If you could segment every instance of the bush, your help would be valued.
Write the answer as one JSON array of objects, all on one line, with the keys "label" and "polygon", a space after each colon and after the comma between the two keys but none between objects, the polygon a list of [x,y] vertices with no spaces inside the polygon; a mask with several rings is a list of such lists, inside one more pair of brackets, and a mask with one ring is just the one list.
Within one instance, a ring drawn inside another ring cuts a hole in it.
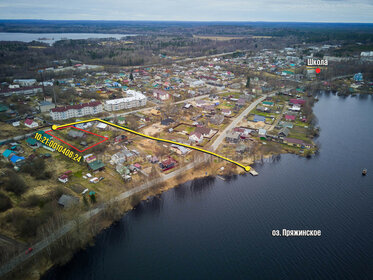
[{"label": "bush", "polygon": [[53,213],[48,209],[45,211],[41,211],[41,213],[35,215],[31,215],[28,211],[21,209],[17,208],[10,213],[6,216],[6,221],[12,223],[18,233],[23,237],[36,237],[37,229],[51,217]]},{"label": "bush", "polygon": [[56,188],[51,191],[47,194],[48,198],[52,200],[58,200],[63,194],[67,194],[67,192],[64,187],[60,186],[57,186]]},{"label": "bush", "polygon": [[0,193],[0,212],[6,211],[8,209],[12,207],[12,205],[11,201],[9,197],[2,193]]},{"label": "bush", "polygon": [[37,206],[42,207],[45,203],[45,199],[41,196],[34,194],[32,194],[28,196],[21,204],[22,207],[35,207]]},{"label": "bush", "polygon": [[19,196],[25,192],[27,188],[27,186],[23,180],[18,174],[11,170],[9,170],[5,173],[6,175],[6,179],[4,185],[5,186],[5,190],[12,192]]},{"label": "bush", "polygon": [[45,170],[45,164],[44,160],[40,158],[36,158],[35,160],[24,162],[26,163],[22,166],[21,171],[29,174],[34,177],[41,176],[41,174],[43,174]]}]

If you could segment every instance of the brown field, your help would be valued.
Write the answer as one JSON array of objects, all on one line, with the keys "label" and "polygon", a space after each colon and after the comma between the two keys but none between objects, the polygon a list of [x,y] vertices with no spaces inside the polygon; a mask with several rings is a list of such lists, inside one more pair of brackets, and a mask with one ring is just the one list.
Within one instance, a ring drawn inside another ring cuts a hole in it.
[{"label": "brown field", "polygon": [[251,36],[251,38],[256,39],[269,39],[273,37],[271,36]]},{"label": "brown field", "polygon": [[227,41],[237,39],[241,39],[245,38],[244,36],[238,37],[240,36],[210,36],[206,35],[202,36],[198,35],[193,35],[194,38],[203,39],[213,40],[222,41]]}]

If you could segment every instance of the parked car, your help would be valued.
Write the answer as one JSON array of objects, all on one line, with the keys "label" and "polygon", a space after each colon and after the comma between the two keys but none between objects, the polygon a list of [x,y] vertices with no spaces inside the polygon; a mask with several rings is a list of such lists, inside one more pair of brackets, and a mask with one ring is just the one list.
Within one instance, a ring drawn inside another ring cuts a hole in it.
[{"label": "parked car", "polygon": [[27,255],[33,251],[33,248],[31,247],[27,249],[25,253]]}]

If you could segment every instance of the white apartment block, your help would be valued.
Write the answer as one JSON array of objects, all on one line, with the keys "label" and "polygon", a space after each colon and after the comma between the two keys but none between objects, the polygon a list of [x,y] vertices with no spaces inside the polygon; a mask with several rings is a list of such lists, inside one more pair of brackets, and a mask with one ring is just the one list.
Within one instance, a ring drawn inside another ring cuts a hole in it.
[{"label": "white apartment block", "polygon": [[104,108],[107,111],[114,111],[132,108],[137,107],[145,106],[147,102],[147,97],[143,94],[140,92],[132,90],[128,90],[126,91],[127,97],[105,101]]},{"label": "white apartment block", "polygon": [[93,115],[98,114],[103,112],[103,107],[101,103],[97,101],[92,102],[62,107],[57,107],[50,110],[50,114],[53,120],[65,120],[71,118],[84,117],[82,116]]}]

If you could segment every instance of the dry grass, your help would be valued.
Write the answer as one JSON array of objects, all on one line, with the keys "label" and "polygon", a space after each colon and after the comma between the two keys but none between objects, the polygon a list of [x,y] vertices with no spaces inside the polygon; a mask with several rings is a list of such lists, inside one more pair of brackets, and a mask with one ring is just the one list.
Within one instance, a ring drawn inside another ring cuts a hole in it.
[{"label": "dry grass", "polygon": [[226,41],[238,39],[243,39],[246,37],[242,36],[218,36],[198,35],[193,35],[194,38],[200,39],[204,39],[220,41]]}]

